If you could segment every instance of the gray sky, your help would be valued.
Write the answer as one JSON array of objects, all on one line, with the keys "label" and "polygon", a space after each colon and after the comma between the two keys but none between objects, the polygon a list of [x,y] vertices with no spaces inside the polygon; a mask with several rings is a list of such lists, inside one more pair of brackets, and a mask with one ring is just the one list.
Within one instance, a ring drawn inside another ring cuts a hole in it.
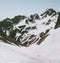
[{"label": "gray sky", "polygon": [[42,14],[40,13],[42,12],[46,9],[48,8],[52,8],[56,10],[56,11],[60,11],[60,0],[0,0],[0,20],[1,20],[8,17],[10,18],[15,16],[18,15],[28,15],[36,13]]}]

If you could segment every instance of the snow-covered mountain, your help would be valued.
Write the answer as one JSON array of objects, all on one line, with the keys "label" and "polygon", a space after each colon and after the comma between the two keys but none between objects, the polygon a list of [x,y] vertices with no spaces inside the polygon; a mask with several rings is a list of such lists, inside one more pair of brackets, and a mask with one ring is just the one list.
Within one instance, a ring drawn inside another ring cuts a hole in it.
[{"label": "snow-covered mountain", "polygon": [[[55,10],[51,9],[47,9],[45,12],[39,15],[39,14],[30,15],[29,17],[18,15],[20,16],[14,16],[16,17],[9,19],[11,18],[7,18],[2,21],[0,21],[0,63],[60,63],[60,27],[59,29],[60,25],[60,12],[56,12]],[[22,47],[23,46],[31,46],[29,47]],[[21,47],[17,47],[20,46],[21,46]],[[10,45],[11,44],[13,45]],[[19,46],[16,46],[17,45]]]},{"label": "snow-covered mountain", "polygon": [[34,15],[30,15],[29,17],[19,15],[14,17],[14,18],[11,19],[7,18],[2,21],[0,21],[0,39],[7,43],[14,44],[18,45],[18,46],[22,45],[23,46],[28,46],[35,43],[35,44],[39,44],[38,45],[46,39],[46,37],[47,37],[51,34],[49,32],[53,29],[55,29],[59,27],[60,25],[59,20],[60,22],[60,18],[58,17],[60,17],[60,13],[55,11],[56,10],[51,9],[47,9],[45,12],[39,15],[36,13]]},{"label": "snow-covered mountain", "polygon": [[60,63],[60,28],[59,28],[55,30],[53,29],[49,32],[51,33],[39,46],[34,44],[29,47],[19,47],[4,43],[1,41],[0,42],[0,63]]}]

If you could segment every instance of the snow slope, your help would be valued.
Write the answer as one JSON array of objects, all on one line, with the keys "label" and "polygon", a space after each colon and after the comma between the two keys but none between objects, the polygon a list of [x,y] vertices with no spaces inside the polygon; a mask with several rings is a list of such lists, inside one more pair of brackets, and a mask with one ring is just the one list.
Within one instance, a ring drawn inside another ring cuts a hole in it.
[{"label": "snow slope", "polygon": [[[33,57],[31,53],[29,56],[29,52],[27,55],[28,50],[26,53],[24,47],[22,50],[24,51],[21,51],[21,48],[15,47],[1,42],[0,43],[1,47],[0,45],[0,63],[38,63],[43,62],[43,60],[47,63],[48,63],[48,60],[43,59],[42,61],[42,56],[40,59],[35,57],[33,54]],[[32,50],[31,49],[31,51],[32,51]]]},{"label": "snow slope", "polygon": [[34,45],[34,44],[29,47],[20,47],[14,46],[7,44],[6,44],[1,41],[0,42],[0,63],[60,63],[60,36],[59,38],[60,34],[60,28],[56,29],[57,30],[52,29],[49,33],[51,34],[44,40],[46,41],[44,41],[38,46],[39,45]]}]

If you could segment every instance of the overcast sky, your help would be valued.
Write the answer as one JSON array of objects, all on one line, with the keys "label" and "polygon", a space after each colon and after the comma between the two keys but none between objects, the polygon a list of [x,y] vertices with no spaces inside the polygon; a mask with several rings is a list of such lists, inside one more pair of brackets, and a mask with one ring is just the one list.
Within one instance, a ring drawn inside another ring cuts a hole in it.
[{"label": "overcast sky", "polygon": [[18,15],[28,15],[36,13],[40,13],[39,14],[44,11],[44,10],[48,8],[52,8],[56,10],[56,11],[60,11],[60,0],[0,0],[0,20],[1,20],[8,17],[10,18],[15,16]]}]

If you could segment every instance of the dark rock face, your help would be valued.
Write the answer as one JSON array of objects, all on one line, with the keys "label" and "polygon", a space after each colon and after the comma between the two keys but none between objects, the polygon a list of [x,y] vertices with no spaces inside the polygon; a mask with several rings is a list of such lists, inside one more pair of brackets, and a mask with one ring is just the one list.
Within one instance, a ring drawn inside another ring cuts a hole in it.
[{"label": "dark rock face", "polygon": [[58,17],[56,25],[55,24],[55,29],[59,27],[60,27],[60,12],[58,12]]}]

